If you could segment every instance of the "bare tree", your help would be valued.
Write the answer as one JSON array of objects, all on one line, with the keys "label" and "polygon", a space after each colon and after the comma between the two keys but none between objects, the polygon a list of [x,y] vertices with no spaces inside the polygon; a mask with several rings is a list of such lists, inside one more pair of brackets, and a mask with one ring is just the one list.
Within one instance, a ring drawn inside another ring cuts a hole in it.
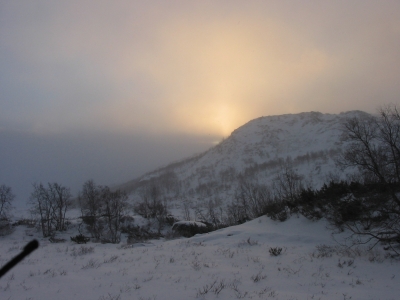
[{"label": "bare tree", "polygon": [[296,198],[299,194],[303,188],[303,177],[296,172],[290,162],[281,165],[280,170],[274,181],[274,190],[278,198],[284,201],[294,202]]},{"label": "bare tree", "polygon": [[120,242],[122,218],[126,215],[127,207],[128,209],[127,195],[123,192],[119,190],[113,191],[107,186],[96,185],[93,180],[88,180],[83,185],[82,191],[79,194],[78,198],[82,216],[83,222],[87,225],[87,229],[96,240],[104,242],[116,243]]},{"label": "bare tree", "polygon": [[241,179],[237,188],[235,192],[235,197],[238,203],[240,203],[241,213],[245,219],[253,219],[262,215],[265,213],[265,207],[270,200],[271,196],[269,189],[267,186],[256,183],[249,180]]},{"label": "bare tree", "polygon": [[87,225],[87,230],[89,231],[93,238],[99,240],[103,229],[103,225],[100,220],[103,208],[103,203],[101,200],[101,186],[96,185],[93,180],[87,180],[83,185],[82,191],[79,193],[78,200],[80,206],[82,217],[83,222]]},{"label": "bare tree", "polygon": [[185,200],[182,201],[182,205],[183,205],[182,209],[183,215],[184,220],[189,221],[191,220],[191,215],[190,208],[191,204],[190,201],[189,201],[185,199]]},{"label": "bare tree", "polygon": [[358,218],[345,224],[351,231],[365,242],[373,240],[386,243],[394,250],[394,246],[399,244],[400,238],[400,201],[398,196],[400,179],[400,116],[398,108],[394,104],[380,109],[378,116],[363,116],[350,118],[343,124],[343,138],[349,144],[337,162],[342,168],[351,167],[357,168],[362,175],[363,183],[374,187],[369,196],[360,201],[357,208]]},{"label": "bare tree", "polygon": [[12,208],[12,203],[15,198],[15,196],[12,192],[11,187],[7,186],[3,184],[3,185],[0,186],[0,219],[9,219],[10,215],[10,212]]},{"label": "bare tree", "polygon": [[31,194],[29,201],[31,208],[31,212],[39,217],[43,236],[45,237],[53,235],[55,231],[60,231],[65,230],[65,215],[71,204],[71,194],[69,189],[56,183],[48,183],[47,189],[42,183],[38,184],[36,182],[33,186],[34,190]]},{"label": "bare tree", "polygon": [[54,184],[49,184],[48,193],[49,193],[53,203],[52,208],[52,218],[55,224],[55,230],[60,231],[66,230],[66,213],[72,204],[71,195],[70,189],[61,185],[57,183],[52,183]]},{"label": "bare tree", "polygon": [[32,214],[37,215],[40,220],[40,224],[43,236],[46,237],[51,236],[53,232],[52,219],[53,203],[46,189],[42,183],[39,184],[35,183],[33,185],[33,191],[30,196],[29,203],[31,206],[31,210]]},{"label": "bare tree", "polygon": [[13,193],[12,192],[11,187],[9,187],[5,185],[1,185],[0,188],[0,235],[6,235],[11,233],[12,231],[12,227],[10,221],[10,213],[12,209],[12,203],[15,197]]},{"label": "bare tree", "polygon": [[397,107],[393,105],[388,106],[384,107],[379,110],[379,121],[377,122],[379,135],[378,133],[377,137],[378,141],[382,144],[385,156],[387,161],[389,174],[390,178],[388,178],[388,182],[400,182],[400,116],[399,111]]},{"label": "bare tree", "polygon": [[211,223],[214,229],[221,228],[223,219],[222,200],[218,198],[213,199],[215,200],[210,199],[207,203],[207,211],[208,219]]},{"label": "bare tree", "polygon": [[163,201],[161,197],[161,192],[160,188],[156,185],[150,184],[143,190],[142,195],[142,201],[138,203],[134,206],[134,210],[143,217],[148,218],[155,219],[158,223],[158,231],[160,232],[161,228],[165,225],[168,214],[167,206],[165,200]]},{"label": "bare tree", "polygon": [[225,224],[230,225],[235,225],[243,223],[248,220],[241,206],[241,204],[237,198],[236,198],[230,203],[232,204],[228,204],[226,209],[227,211],[224,221]]},{"label": "bare tree", "polygon": [[119,190],[113,192],[107,187],[103,187],[101,191],[101,200],[103,203],[103,210],[102,217],[104,218],[106,226],[101,238],[105,241],[108,241],[112,243],[119,243],[121,234],[121,219],[125,216],[127,207],[127,195]]}]

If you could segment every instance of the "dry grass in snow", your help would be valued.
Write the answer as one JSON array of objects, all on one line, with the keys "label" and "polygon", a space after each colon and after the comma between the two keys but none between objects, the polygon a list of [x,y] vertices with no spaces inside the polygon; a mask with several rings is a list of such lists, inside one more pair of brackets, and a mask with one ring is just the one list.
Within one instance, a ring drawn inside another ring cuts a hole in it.
[{"label": "dry grass in snow", "polygon": [[[399,262],[386,258],[383,250],[366,251],[359,248],[355,251],[349,251],[339,247],[326,228],[324,222],[311,222],[303,218],[293,218],[283,223],[273,222],[264,216],[247,223],[191,238],[167,241],[159,240],[144,244],[129,245],[95,244],[76,245],[71,242],[53,244],[38,236],[40,248],[0,279],[0,299],[275,299],[397,299],[400,292],[399,278],[400,274]],[[13,234],[0,239],[0,265],[4,264],[18,253],[33,237],[27,236],[25,227],[19,226]]]}]

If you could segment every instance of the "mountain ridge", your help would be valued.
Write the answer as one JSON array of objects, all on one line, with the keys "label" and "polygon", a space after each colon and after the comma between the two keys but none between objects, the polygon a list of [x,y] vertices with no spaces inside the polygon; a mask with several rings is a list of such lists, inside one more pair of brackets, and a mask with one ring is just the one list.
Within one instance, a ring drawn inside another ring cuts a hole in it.
[{"label": "mountain ridge", "polygon": [[250,181],[265,184],[269,184],[273,182],[283,165],[290,165],[304,180],[304,185],[313,188],[318,188],[331,178],[344,179],[348,172],[340,173],[335,164],[335,159],[347,142],[342,140],[342,125],[345,120],[352,117],[362,117],[370,114],[357,110],[333,114],[326,114],[312,111],[295,114],[289,114],[259,117],[248,122],[234,130],[231,134],[217,145],[202,153],[173,163],[143,175],[117,187],[128,192],[134,201],[142,197],[144,189],[149,186],[155,186],[159,187],[164,198],[168,201],[179,201],[186,199],[204,202],[218,198],[225,202],[233,198],[239,181],[244,178]]}]

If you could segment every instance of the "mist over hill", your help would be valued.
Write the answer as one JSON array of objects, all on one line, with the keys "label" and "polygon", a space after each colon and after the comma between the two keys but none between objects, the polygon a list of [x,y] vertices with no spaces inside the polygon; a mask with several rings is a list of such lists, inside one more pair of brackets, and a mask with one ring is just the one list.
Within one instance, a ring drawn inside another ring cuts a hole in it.
[{"label": "mist over hill", "polygon": [[201,211],[200,207],[206,207],[209,201],[213,201],[222,209],[234,198],[236,189],[243,180],[263,185],[272,186],[284,168],[290,168],[299,178],[303,187],[320,188],[324,183],[333,179],[345,179],[348,174],[349,170],[344,173],[335,165],[335,159],[344,146],[341,128],[344,121],[351,117],[367,116],[367,113],[360,111],[351,111],[338,114],[325,114],[318,112],[309,112],[261,117],[250,121],[237,129],[227,138],[207,151],[195,156],[173,163],[137,178],[117,187],[128,192],[135,203],[141,200],[149,189],[156,189],[157,197],[162,198],[169,208],[179,215],[182,210],[182,202],[189,203],[190,207]]}]

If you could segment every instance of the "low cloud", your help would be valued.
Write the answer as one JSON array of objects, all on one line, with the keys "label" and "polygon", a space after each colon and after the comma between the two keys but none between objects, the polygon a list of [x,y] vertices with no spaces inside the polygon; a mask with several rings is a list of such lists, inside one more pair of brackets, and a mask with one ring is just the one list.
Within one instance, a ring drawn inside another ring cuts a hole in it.
[{"label": "low cloud", "polygon": [[198,2],[177,1],[165,2],[120,1],[117,5],[101,0],[94,6],[83,1],[71,1],[60,3],[42,1],[34,2],[2,3],[4,15],[1,34],[6,46],[2,54],[3,101],[8,101],[1,113],[3,125],[11,123],[41,130],[68,130],[86,128],[127,132],[176,132],[227,135],[234,129],[250,119],[263,115],[316,110],[335,112],[351,109],[374,110],[380,101],[394,102],[399,91],[395,78],[399,77],[399,22],[394,12],[400,8],[396,2],[377,3],[366,1],[346,4],[318,1],[312,5],[256,1],[246,5],[241,1],[217,2],[212,1]]},{"label": "low cloud", "polygon": [[0,132],[2,139],[1,155],[7,159],[1,182],[23,182],[65,180],[75,186],[74,178],[81,180],[95,177],[102,182],[117,183],[175,159],[207,149],[215,139],[229,135],[231,131],[252,119],[265,115],[317,111],[332,113],[355,109],[374,112],[378,106],[390,102],[399,104],[400,52],[400,1],[301,1],[117,1],[65,1],[3,1],[0,5]]}]

